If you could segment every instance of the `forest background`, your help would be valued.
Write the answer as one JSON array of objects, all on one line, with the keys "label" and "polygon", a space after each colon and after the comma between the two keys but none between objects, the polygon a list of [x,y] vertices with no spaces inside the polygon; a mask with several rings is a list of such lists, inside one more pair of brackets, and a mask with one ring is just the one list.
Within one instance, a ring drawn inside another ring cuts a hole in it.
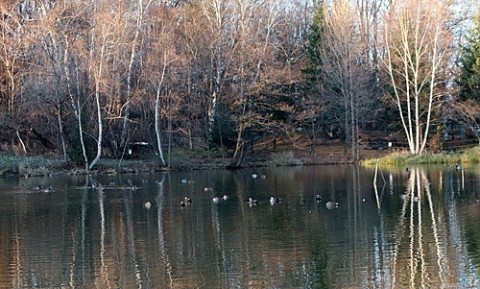
[{"label": "forest background", "polygon": [[182,152],[190,157],[217,156],[227,160],[231,167],[240,167],[253,155],[267,155],[286,146],[316,155],[319,146],[342,147],[342,160],[355,162],[362,158],[365,149],[402,149],[414,155],[480,142],[480,17],[477,2],[446,0],[290,0],[183,0],[171,1],[149,0],[3,0],[0,8],[0,153],[21,156],[53,156],[88,170],[95,168],[101,159],[145,158],[154,159],[159,167],[170,167],[172,160]]}]

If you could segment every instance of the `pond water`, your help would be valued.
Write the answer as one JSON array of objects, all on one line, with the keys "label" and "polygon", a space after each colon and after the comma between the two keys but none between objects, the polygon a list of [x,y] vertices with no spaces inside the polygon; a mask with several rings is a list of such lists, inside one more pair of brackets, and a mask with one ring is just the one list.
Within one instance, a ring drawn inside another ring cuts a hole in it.
[{"label": "pond water", "polygon": [[[351,166],[313,166],[309,167],[264,168],[232,171],[219,170],[128,175],[70,176],[20,179],[8,178],[0,180],[0,288],[480,288],[480,170],[468,169],[462,172],[450,167],[398,169],[394,171],[368,170]],[[257,202],[247,202],[250,197]]]}]

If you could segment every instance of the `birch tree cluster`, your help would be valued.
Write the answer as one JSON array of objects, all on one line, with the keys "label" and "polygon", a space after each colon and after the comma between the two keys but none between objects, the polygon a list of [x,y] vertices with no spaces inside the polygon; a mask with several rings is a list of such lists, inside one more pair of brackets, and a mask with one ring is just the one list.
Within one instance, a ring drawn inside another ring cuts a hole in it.
[{"label": "birch tree cluster", "polygon": [[161,166],[169,166],[171,149],[218,149],[231,159],[234,166],[241,165],[247,153],[260,144],[275,146],[277,140],[294,140],[297,133],[309,140],[313,152],[318,139],[339,139],[350,148],[352,160],[358,160],[363,135],[372,131],[394,132],[402,131],[411,153],[422,153],[427,146],[429,138],[440,126],[442,119],[442,103],[458,91],[456,62],[465,20],[459,10],[468,8],[448,0],[340,0],[322,1],[300,0],[183,0],[172,1],[150,0],[9,0],[0,2],[0,103],[1,150],[18,154],[54,153],[92,170],[102,157],[123,158],[133,145],[145,145],[155,154]]}]

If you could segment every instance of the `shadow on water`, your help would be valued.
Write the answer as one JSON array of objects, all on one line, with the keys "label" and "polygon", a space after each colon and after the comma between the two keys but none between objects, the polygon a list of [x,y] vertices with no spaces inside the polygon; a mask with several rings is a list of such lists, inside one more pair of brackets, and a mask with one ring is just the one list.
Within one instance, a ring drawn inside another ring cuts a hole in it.
[{"label": "shadow on water", "polygon": [[477,288],[480,279],[479,204],[480,173],[473,171],[460,171],[449,168],[414,168],[392,171],[373,171],[351,166],[320,166],[316,167],[266,168],[232,171],[200,171],[120,176],[81,176],[11,180],[0,180],[0,277],[0,288]]}]

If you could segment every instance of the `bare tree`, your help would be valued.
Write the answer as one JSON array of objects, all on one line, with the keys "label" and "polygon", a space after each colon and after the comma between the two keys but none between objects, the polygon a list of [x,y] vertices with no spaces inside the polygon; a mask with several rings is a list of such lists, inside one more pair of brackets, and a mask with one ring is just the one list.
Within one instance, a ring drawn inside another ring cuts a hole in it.
[{"label": "bare tree", "polygon": [[47,75],[38,68],[35,72],[40,73],[39,78],[44,80],[45,76],[52,75],[54,79],[53,82],[53,92],[48,93],[53,95],[54,106],[55,106],[59,137],[64,161],[68,161],[66,143],[63,120],[64,94],[64,64],[64,59],[68,53],[65,41],[66,26],[65,25],[68,21],[62,21],[60,16],[65,15],[66,6],[58,5],[51,9],[49,3],[42,3],[39,15],[37,20],[38,24],[35,30],[39,36],[39,43],[47,57],[47,63],[51,69]]},{"label": "bare tree", "polygon": [[181,26],[182,32],[178,34],[182,36],[180,40],[183,44],[183,48],[182,52],[186,84],[183,98],[184,102],[185,115],[186,121],[183,128],[188,138],[188,145],[190,150],[195,151],[194,137],[196,134],[208,136],[208,121],[204,115],[206,111],[205,107],[209,106],[211,93],[208,88],[210,81],[205,81],[211,67],[204,64],[210,62],[209,57],[210,53],[209,45],[211,38],[203,33],[201,28],[206,20],[202,17],[198,17],[201,11],[192,7],[186,7],[182,13],[186,16]]},{"label": "bare tree", "polygon": [[421,154],[425,149],[428,140],[434,107],[435,103],[443,93],[442,89],[445,85],[445,77],[448,64],[452,36],[446,24],[451,18],[448,1],[426,0],[419,1],[415,0],[392,1],[384,27],[386,58],[385,68],[390,78],[391,94],[399,112],[399,116],[405,133],[411,154]]},{"label": "bare tree", "polygon": [[[79,139],[79,143],[81,148],[84,165],[86,170],[88,170],[89,162],[84,137],[84,131],[82,122],[84,101],[82,97],[82,93],[80,75],[81,74],[80,69],[81,65],[80,61],[73,56],[69,56],[69,54],[65,53],[63,61],[64,65],[64,72],[66,80],[67,86],[68,95],[73,113],[75,117],[77,126]],[[74,46],[78,47],[80,45],[76,45],[74,40],[71,46],[68,42],[66,43],[67,47]],[[68,52],[70,48],[66,48],[66,52]]]},{"label": "bare tree", "polygon": [[133,38],[128,42],[130,46],[129,57],[126,74],[126,82],[124,110],[123,123],[120,142],[120,148],[126,146],[128,133],[129,119],[130,113],[129,109],[132,96],[132,89],[135,63],[138,62],[140,44],[143,40],[146,25],[145,18],[151,5],[154,0],[137,0],[137,5],[132,7],[125,12],[126,21],[128,24],[128,18],[130,18],[130,10],[135,11],[135,21],[133,29]]},{"label": "bare tree", "polygon": [[372,69],[368,64],[369,60],[367,55],[365,55],[366,47],[365,49],[366,42],[362,41],[362,32],[358,26],[359,20],[357,11],[350,1],[341,0],[333,1],[332,6],[325,9],[325,25],[322,38],[320,45],[320,51],[324,92],[324,96],[334,102],[332,108],[337,110],[337,116],[339,120],[343,119],[343,125],[345,132],[345,141],[351,145],[352,159],[357,162],[359,158],[358,142],[359,140],[359,127],[360,109],[365,107],[369,104],[371,92]]},{"label": "bare tree", "polygon": [[[27,21],[31,15],[24,9],[19,9],[16,3],[7,1],[0,4],[0,15],[3,15],[0,19],[0,70],[2,71],[0,75],[1,80],[0,91],[1,95],[7,99],[1,100],[4,104],[8,113],[18,112],[20,106],[17,99],[19,97],[20,85],[22,62],[25,56],[27,45],[28,36]],[[26,5],[25,3],[21,6],[24,7]]]},{"label": "bare tree", "polygon": [[176,44],[179,40],[175,38],[176,13],[166,6],[162,6],[153,10],[151,15],[153,27],[150,36],[151,39],[147,39],[151,45],[151,51],[147,59],[152,74],[149,78],[155,88],[154,115],[155,138],[157,143],[156,148],[159,159],[160,166],[166,166],[167,164],[164,157],[162,135],[162,100],[168,92],[167,87],[173,84],[167,82],[173,78],[168,76],[174,71],[170,68],[176,60]]},{"label": "bare tree", "polygon": [[472,99],[468,99],[463,101],[451,101],[447,103],[446,112],[452,120],[464,125],[469,128],[471,132],[475,135],[480,146],[480,104],[478,100]]},{"label": "bare tree", "polygon": [[90,41],[89,45],[90,51],[88,72],[92,77],[94,103],[94,107],[96,112],[97,128],[97,136],[95,139],[97,145],[95,158],[89,164],[88,169],[94,168],[99,161],[102,155],[102,151],[104,134],[104,130],[102,108],[102,96],[107,95],[109,90],[108,65],[110,63],[115,50],[115,44],[114,33],[116,28],[114,19],[116,15],[111,13],[108,8],[103,6],[95,1],[92,8],[93,28],[90,33]]},{"label": "bare tree", "polygon": [[227,69],[227,63],[225,55],[228,50],[231,49],[233,43],[230,41],[229,36],[232,32],[228,17],[230,11],[228,0],[207,0],[198,2],[201,12],[207,26],[203,28],[205,33],[210,41],[207,45],[210,52],[210,75],[209,102],[207,114],[208,118],[207,131],[207,138],[211,143],[213,138],[215,122],[217,115],[219,100],[221,96],[225,73]]},{"label": "bare tree", "polygon": [[[61,9],[55,24],[57,28],[58,45],[61,49],[57,56],[60,57],[57,64],[64,70],[62,72],[65,85],[64,91],[67,105],[67,113],[73,115],[73,124],[70,128],[77,134],[78,138],[74,134],[70,136],[70,140],[74,145],[68,149],[74,152],[69,156],[76,162],[82,162],[86,170],[88,171],[89,161],[85,139],[85,134],[89,132],[88,128],[85,132],[84,127],[89,128],[84,122],[89,112],[86,108],[89,102],[89,97],[86,95],[90,88],[88,84],[88,70],[90,62],[89,60],[90,26],[88,14],[92,6],[90,3],[79,3],[81,2],[67,3],[63,2],[63,9],[59,4],[57,9]],[[75,155],[77,148],[81,149],[81,155]]]},{"label": "bare tree", "polygon": [[[242,161],[245,142],[243,138],[244,131],[253,121],[252,115],[248,114],[248,106],[249,102],[248,93],[249,78],[253,79],[259,77],[259,72],[251,71],[251,65],[255,52],[252,48],[249,40],[255,39],[255,42],[259,40],[256,34],[252,35],[253,29],[249,24],[253,15],[257,12],[254,4],[244,0],[237,0],[233,2],[234,11],[230,17],[233,21],[235,42],[234,55],[230,55],[233,66],[232,77],[235,83],[234,88],[237,93],[233,96],[233,100],[232,108],[236,115],[236,134],[235,147],[233,155],[233,166],[239,166]],[[267,28],[267,36],[271,30],[271,19]],[[258,68],[261,64],[261,56],[258,61]],[[265,51],[267,45],[266,43],[263,49]],[[254,72],[253,76],[250,72]]]}]

